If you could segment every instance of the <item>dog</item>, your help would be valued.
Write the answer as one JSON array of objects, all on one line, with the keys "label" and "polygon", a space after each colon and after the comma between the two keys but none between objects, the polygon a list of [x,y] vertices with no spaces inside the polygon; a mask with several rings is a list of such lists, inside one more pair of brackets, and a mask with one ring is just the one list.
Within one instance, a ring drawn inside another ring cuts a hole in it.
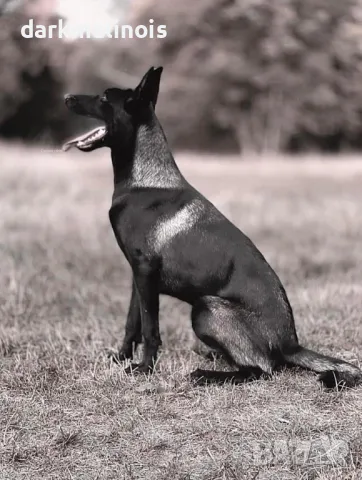
[{"label": "dog", "polygon": [[151,373],[154,369],[161,340],[159,328],[159,296],[163,293],[191,304],[192,327],[197,337],[210,348],[221,353],[236,370],[230,372],[196,369],[190,376],[196,382],[224,382],[228,380],[238,383],[270,376],[279,368],[297,366],[319,373],[319,379],[326,388],[354,387],[362,383],[362,371],[350,363],[314,352],[299,345],[292,309],[281,281],[255,245],[211,203],[186,180],[177,166],[155,112],[163,68],[151,67],[135,89],[108,88],[102,95],[65,95],[65,104],[72,112],[101,121],[103,125],[66,143],[63,150],[74,146],[83,152],[90,152],[103,147],[110,147],[114,178],[114,190],[109,216],[115,237],[133,272],[132,290],[123,343],[115,358],[119,362],[132,358],[137,345],[143,341],[144,345],[142,361],[127,368],[126,373]]}]

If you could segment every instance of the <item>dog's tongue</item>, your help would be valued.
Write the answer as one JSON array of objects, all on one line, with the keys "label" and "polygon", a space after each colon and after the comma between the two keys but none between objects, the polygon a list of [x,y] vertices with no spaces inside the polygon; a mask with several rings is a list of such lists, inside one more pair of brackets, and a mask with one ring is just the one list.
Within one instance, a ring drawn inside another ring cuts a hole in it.
[{"label": "dog's tongue", "polygon": [[62,151],[67,151],[74,146],[76,146],[79,142],[83,142],[92,136],[99,131],[101,127],[96,127],[96,128],[90,131],[71,140],[63,144]]}]

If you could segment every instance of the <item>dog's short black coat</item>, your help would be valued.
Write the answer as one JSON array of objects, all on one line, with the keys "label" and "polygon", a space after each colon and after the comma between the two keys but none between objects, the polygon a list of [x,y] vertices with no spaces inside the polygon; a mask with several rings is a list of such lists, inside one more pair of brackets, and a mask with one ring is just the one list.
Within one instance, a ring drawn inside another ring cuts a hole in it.
[{"label": "dog's short black coat", "polygon": [[279,278],[253,243],[206,199],[185,180],[175,162],[155,113],[162,67],[149,69],[136,89],[107,89],[102,96],[66,95],[65,103],[73,112],[102,120],[105,125],[70,142],[66,146],[76,145],[80,150],[88,152],[104,146],[110,147],[114,174],[114,192],[109,217],[117,241],[133,271],[133,287],[123,344],[117,356],[118,361],[131,358],[134,350],[143,339],[144,351],[142,363],[129,367],[128,372],[149,372],[153,370],[161,340],[159,330],[159,294],[166,294],[178,298],[192,305],[192,326],[198,338],[208,346],[222,353],[238,371],[228,372],[197,370],[191,376],[198,381],[222,381],[229,379],[239,382],[270,375],[281,366],[299,366],[320,373],[320,380],[328,387],[354,386],[362,382],[362,372],[352,364],[313,352],[299,345],[291,306]]}]

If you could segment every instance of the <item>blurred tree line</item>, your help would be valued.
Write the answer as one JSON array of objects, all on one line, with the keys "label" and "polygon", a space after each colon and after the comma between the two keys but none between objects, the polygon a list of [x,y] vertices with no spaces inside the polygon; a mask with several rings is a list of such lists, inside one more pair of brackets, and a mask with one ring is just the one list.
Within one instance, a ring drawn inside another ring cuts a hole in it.
[{"label": "blurred tree line", "polygon": [[27,16],[17,12],[4,14],[0,19],[0,135],[6,138],[15,139],[22,139],[26,141],[53,142],[60,141],[67,129],[67,120],[64,114],[64,109],[60,100],[65,79],[61,68],[67,52],[67,45],[51,39],[44,41],[37,39],[28,40],[23,38],[20,33],[20,27],[29,20]]},{"label": "blurred tree line", "polygon": [[362,90],[360,86],[362,65],[362,0],[206,0],[175,2],[171,0],[145,0],[132,10],[129,22],[147,25],[150,17],[158,24],[167,24],[168,35],[164,40],[144,39],[97,41],[84,40],[68,43],[57,40],[23,39],[20,34],[21,13],[3,15],[0,20],[0,136],[58,142],[74,132],[74,123],[80,120],[69,116],[63,105],[62,94],[66,91],[93,92],[109,86],[135,86],[138,77],[152,64],[164,64],[165,70],[158,112],[173,145],[177,147],[250,151],[302,151],[311,150],[336,151],[362,148]]}]

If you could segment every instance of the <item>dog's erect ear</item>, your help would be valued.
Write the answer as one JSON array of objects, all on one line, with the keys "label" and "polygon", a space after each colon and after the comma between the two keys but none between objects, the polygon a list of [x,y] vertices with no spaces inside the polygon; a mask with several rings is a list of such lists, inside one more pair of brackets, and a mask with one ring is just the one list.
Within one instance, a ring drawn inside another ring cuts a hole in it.
[{"label": "dog's erect ear", "polygon": [[159,67],[157,68],[151,67],[142,79],[140,83],[136,88],[134,92],[134,99],[142,102],[146,104],[152,103],[153,107],[155,108],[157,101],[159,90],[161,75],[164,67]]}]

